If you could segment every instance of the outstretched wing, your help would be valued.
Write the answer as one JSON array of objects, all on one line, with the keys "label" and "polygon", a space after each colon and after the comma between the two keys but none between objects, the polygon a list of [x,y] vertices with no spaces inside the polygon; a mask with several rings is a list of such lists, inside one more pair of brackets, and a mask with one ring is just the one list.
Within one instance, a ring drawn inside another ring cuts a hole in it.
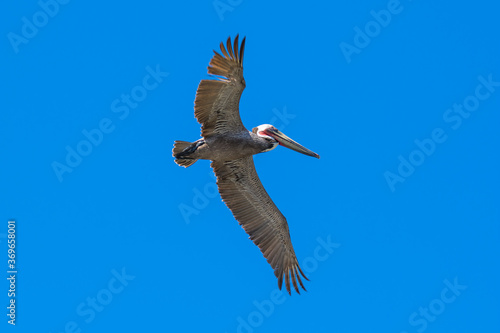
[{"label": "outstretched wing", "polygon": [[252,156],[224,162],[213,161],[211,165],[217,177],[217,183],[221,197],[240,224],[249,235],[251,240],[258,246],[265,257],[274,270],[275,275],[278,279],[278,284],[281,289],[284,276],[286,289],[290,294],[290,277],[296,291],[300,294],[297,281],[305,291],[300,274],[307,280],[298,263],[291,241],[288,226],[286,219],[273,202],[264,188],[256,172]]},{"label": "outstretched wing", "polygon": [[195,115],[198,121],[202,126],[202,136],[205,137],[215,134],[222,134],[232,132],[237,132],[245,130],[239,115],[239,101],[242,93],[245,87],[245,81],[243,77],[243,57],[245,42],[244,37],[238,52],[238,36],[235,37],[234,44],[234,51],[231,42],[231,38],[227,39],[227,51],[221,41],[220,48],[224,56],[214,50],[214,55],[209,64],[208,73],[219,77],[215,80],[202,80],[198,87],[195,100]]}]

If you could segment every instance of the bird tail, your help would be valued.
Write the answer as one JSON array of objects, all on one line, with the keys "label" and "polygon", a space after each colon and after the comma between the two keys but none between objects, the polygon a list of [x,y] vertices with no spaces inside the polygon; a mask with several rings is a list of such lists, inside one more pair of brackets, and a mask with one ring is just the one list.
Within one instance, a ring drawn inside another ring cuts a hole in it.
[{"label": "bird tail", "polygon": [[184,141],[176,140],[174,144],[174,147],[172,151],[176,163],[181,166],[188,167],[195,163],[199,159],[188,157],[198,148],[197,142],[193,143]]}]

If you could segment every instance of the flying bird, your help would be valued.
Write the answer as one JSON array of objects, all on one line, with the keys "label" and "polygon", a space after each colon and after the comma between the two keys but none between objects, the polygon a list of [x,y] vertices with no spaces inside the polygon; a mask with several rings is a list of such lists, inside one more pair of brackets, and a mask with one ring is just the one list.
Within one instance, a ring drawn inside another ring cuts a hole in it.
[{"label": "flying bird", "polygon": [[225,46],[222,41],[220,47],[222,55],[214,50],[214,54],[208,66],[208,72],[214,79],[201,80],[197,90],[194,109],[196,118],[201,125],[201,139],[194,142],[174,141],[173,155],[177,164],[184,167],[189,167],[199,159],[212,160],[211,165],[217,178],[218,189],[222,199],[252,240],[259,248],[273,269],[281,290],[284,278],[287,291],[291,294],[290,279],[296,292],[300,294],[298,284],[306,291],[300,276],[308,280],[300,267],[293,248],[286,219],[268,195],[257,175],[253,160],[253,155],[270,151],[281,145],[306,155],[319,158],[319,155],[292,140],[272,125],[266,124],[258,126],[249,131],[244,127],[239,115],[239,100],[246,85],[243,75],[243,59],[245,44],[245,37],[239,46],[237,34],[232,45],[230,36]]}]

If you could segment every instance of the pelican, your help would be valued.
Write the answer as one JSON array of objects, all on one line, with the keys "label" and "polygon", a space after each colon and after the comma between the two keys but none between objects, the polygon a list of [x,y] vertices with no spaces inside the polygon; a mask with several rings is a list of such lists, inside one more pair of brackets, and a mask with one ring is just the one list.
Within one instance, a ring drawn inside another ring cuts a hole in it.
[{"label": "pelican", "polygon": [[187,168],[200,159],[211,160],[211,165],[216,175],[219,192],[223,200],[255,245],[257,245],[273,269],[281,291],[284,278],[287,291],[291,295],[290,278],[296,292],[300,294],[297,282],[306,291],[300,276],[308,280],[300,267],[293,248],[286,219],[268,195],[257,175],[253,160],[253,155],[270,151],[281,145],[306,155],[319,158],[319,155],[292,140],[272,125],[266,124],[258,126],[249,131],[244,127],[239,114],[239,100],[246,85],[243,75],[243,58],[245,43],[244,37],[239,47],[238,34],[234,40],[234,48],[229,37],[225,46],[222,41],[220,47],[222,55],[215,50],[207,71],[214,79],[201,80],[196,93],[194,109],[195,116],[201,125],[201,139],[194,142],[174,141],[173,155],[177,164]]}]

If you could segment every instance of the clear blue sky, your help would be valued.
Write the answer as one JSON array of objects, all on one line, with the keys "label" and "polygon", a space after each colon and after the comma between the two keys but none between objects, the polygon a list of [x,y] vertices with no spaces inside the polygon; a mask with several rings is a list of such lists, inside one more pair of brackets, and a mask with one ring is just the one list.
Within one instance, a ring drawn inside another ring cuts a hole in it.
[{"label": "clear blue sky", "polygon": [[[1,40],[0,184],[1,332],[346,332],[491,332],[500,330],[500,295],[498,263],[500,253],[499,170],[500,45],[498,41],[498,6],[487,0],[469,3],[421,1],[280,2],[235,0],[124,3],[120,2],[34,0],[4,3],[0,14]],[[282,148],[255,157],[257,170],[266,189],[287,218],[298,259],[311,281],[302,295],[279,293],[272,269],[220,200],[208,161],[202,161],[185,170],[175,164],[171,155],[173,140],[198,140],[200,128],[192,113],[197,83],[207,76],[206,67],[219,42],[238,33],[247,38],[244,66],[247,86],[241,101],[241,117],[248,128],[271,122],[288,135],[321,155],[320,161]],[[7,220],[16,219],[16,328],[8,323]]]}]

